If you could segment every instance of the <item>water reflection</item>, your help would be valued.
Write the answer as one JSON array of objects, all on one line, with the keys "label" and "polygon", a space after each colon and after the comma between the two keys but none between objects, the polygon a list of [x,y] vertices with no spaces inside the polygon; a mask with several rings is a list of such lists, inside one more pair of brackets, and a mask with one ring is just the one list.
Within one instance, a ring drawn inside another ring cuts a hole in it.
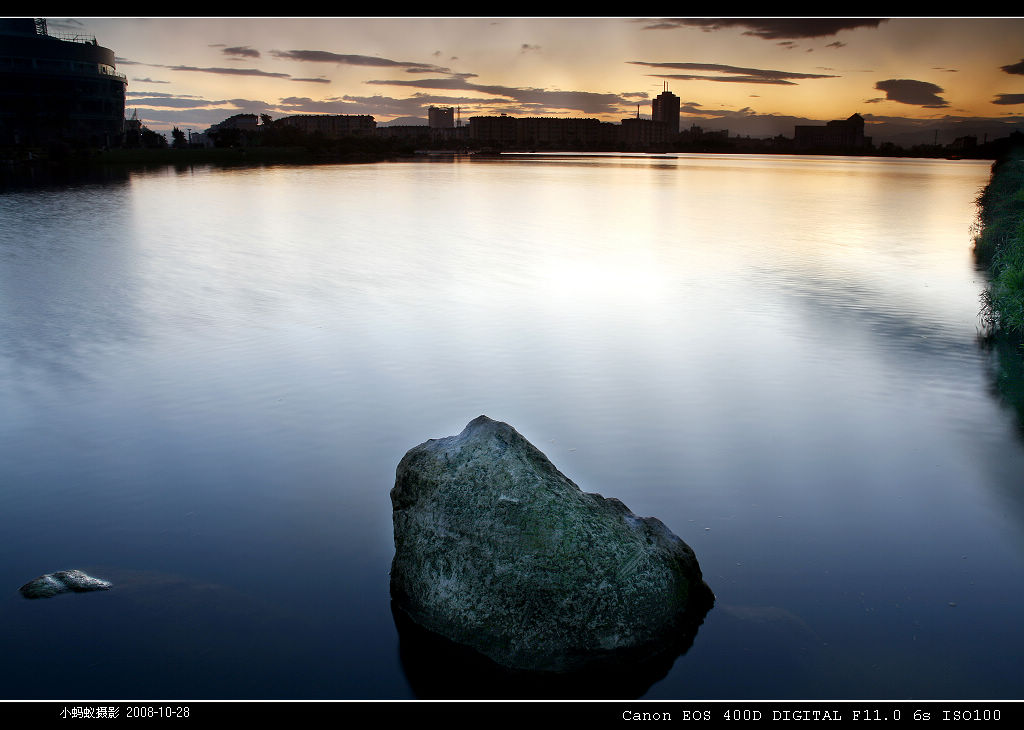
[{"label": "water reflection", "polygon": [[652,652],[647,650],[639,656],[626,654],[609,657],[598,668],[574,673],[518,672],[503,668],[472,649],[452,642],[417,625],[392,600],[391,609],[399,639],[399,656],[406,679],[418,699],[633,699],[645,695],[652,685],[666,677],[677,658],[689,651],[710,607],[706,605],[695,607],[681,622],[675,635]]},{"label": "water reflection", "polygon": [[[26,577],[65,567],[128,566],[186,576],[188,584],[225,586],[242,594],[139,582],[137,608],[127,580],[108,594],[32,607],[0,599],[3,693],[36,697],[103,696],[340,697],[491,696],[507,677],[490,686],[406,632],[388,610],[387,568],[394,552],[389,491],[401,454],[431,433],[455,432],[481,411],[518,424],[583,488],[620,497],[639,514],[656,515],[694,548],[724,610],[711,611],[684,656],[604,684],[610,696],[708,697],[753,696],[1023,696],[1018,665],[1024,639],[1014,633],[1024,586],[1024,445],[989,387],[1022,377],[975,345],[980,276],[968,257],[974,194],[989,173],[986,163],[684,156],[674,160],[586,158],[150,170],[107,184],[27,189],[0,194],[0,522],[10,559],[0,562],[0,579],[15,593]],[[82,629],[150,637],[117,648],[92,636],[88,655],[55,666],[37,655],[40,635],[72,643]],[[556,692],[585,695],[600,680]],[[461,678],[447,687],[441,669]]]}]

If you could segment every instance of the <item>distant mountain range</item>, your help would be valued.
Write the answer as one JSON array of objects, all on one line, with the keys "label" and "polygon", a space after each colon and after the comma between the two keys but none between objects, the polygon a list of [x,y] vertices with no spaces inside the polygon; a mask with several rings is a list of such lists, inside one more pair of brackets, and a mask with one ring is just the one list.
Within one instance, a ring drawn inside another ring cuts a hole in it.
[{"label": "distant mountain range", "polygon": [[428,126],[428,120],[429,119],[411,116],[404,116],[395,118],[386,122],[378,122],[377,127],[403,126]]}]

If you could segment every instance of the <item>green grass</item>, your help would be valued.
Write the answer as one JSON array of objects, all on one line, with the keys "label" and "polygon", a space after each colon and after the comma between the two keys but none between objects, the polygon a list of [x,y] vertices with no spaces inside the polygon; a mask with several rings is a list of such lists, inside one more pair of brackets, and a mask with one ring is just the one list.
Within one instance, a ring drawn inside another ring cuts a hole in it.
[{"label": "green grass", "polygon": [[1019,337],[1024,335],[1024,150],[1018,148],[1006,158],[994,164],[991,181],[978,198],[979,212],[979,234],[975,240],[975,253],[979,262],[988,266],[990,275],[990,285],[982,297],[982,314],[987,324],[992,330]]}]

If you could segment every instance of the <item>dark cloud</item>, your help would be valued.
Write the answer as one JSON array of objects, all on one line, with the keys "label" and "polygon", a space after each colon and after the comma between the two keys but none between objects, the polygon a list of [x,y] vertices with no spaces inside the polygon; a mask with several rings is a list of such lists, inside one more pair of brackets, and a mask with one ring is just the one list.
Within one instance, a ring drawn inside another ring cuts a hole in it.
[{"label": "dark cloud", "polygon": [[992,102],[993,104],[1004,105],[1013,105],[1024,104],[1024,94],[998,94]]},{"label": "dark cloud", "polygon": [[728,75],[716,76],[694,75],[675,75],[651,74],[658,77],[685,80],[705,80],[725,82],[793,85],[792,79],[838,78],[833,75],[804,73],[742,67],[718,64],[665,62],[661,63],[636,61],[631,61],[627,63],[657,68],[693,71],[709,71]]},{"label": "dark cloud", "polygon": [[797,85],[793,82],[780,79],[771,79],[754,76],[729,76],[725,77],[694,74],[651,74],[651,76],[674,80],[702,80],[719,82],[734,83],[762,84],[781,85]]},{"label": "dark cloud", "polygon": [[1024,74],[1024,58],[1019,63],[1002,66],[1001,69],[1005,72],[1011,74]]},{"label": "dark cloud", "polygon": [[203,68],[187,66],[160,66],[176,71],[187,71],[229,75],[261,76],[265,77],[284,78],[290,78],[290,74],[267,72],[256,69],[221,68],[215,67]]},{"label": "dark cloud", "polygon": [[115,65],[149,65],[140,62],[132,61],[128,59],[115,56]]},{"label": "dark cloud", "polygon": [[951,105],[937,94],[943,93],[944,89],[932,83],[907,79],[891,79],[875,83],[875,88],[885,92],[887,100],[894,101],[905,104],[919,106],[926,108],[943,108]]},{"label": "dark cloud", "polygon": [[443,73],[450,73],[449,69],[419,62],[397,61],[380,57],[349,54],[339,54],[327,51],[309,50],[297,50],[281,51],[273,50],[269,53],[277,58],[311,62],[331,63],[362,66],[385,67],[400,67],[414,73],[428,72]]},{"label": "dark cloud", "polygon": [[142,106],[183,109],[205,108],[215,106],[220,106],[228,102],[224,100],[210,101],[200,99],[175,97],[168,95],[155,96],[151,95],[147,95],[140,98],[132,98],[126,103],[131,106]]},{"label": "dark cloud", "polygon": [[524,53],[530,51],[538,51],[542,48],[538,45],[532,45],[524,42],[521,46],[521,52]]},{"label": "dark cloud", "polygon": [[137,98],[130,98],[125,105],[133,107],[153,107],[182,110],[229,106],[230,108],[220,110],[226,113],[237,113],[241,111],[246,111],[258,113],[264,110],[269,106],[266,102],[259,100],[235,99],[208,100],[197,97],[184,95],[178,96],[167,94],[147,94]]},{"label": "dark cloud", "polygon": [[825,47],[829,47],[840,48],[845,47],[847,44],[843,42],[837,41],[825,45],[827,46]]},{"label": "dark cloud", "polygon": [[339,99],[314,100],[308,97],[288,97],[280,99],[277,107],[289,114],[361,114],[366,112],[363,108],[355,104]]},{"label": "dark cloud", "polygon": [[229,56],[236,57],[259,58],[261,54],[259,51],[248,46],[243,46],[239,47],[227,47],[222,49],[222,53]]},{"label": "dark cloud", "polygon": [[168,84],[172,82],[162,80],[155,80],[148,78],[133,78],[132,81],[141,83],[145,83]]},{"label": "dark cloud", "polygon": [[416,80],[372,80],[364,83],[371,84],[406,86],[425,88],[468,91],[503,97],[510,101],[525,105],[535,105],[539,108],[558,110],[572,110],[592,114],[618,113],[623,105],[631,103],[622,96],[617,94],[575,91],[563,91],[529,88],[474,84],[463,78],[434,79]]},{"label": "dark cloud", "polygon": [[877,28],[885,19],[854,18],[850,19],[836,18],[684,18],[668,18],[655,21],[641,21],[650,23],[644,29],[663,29],[683,27],[697,27],[709,32],[735,27],[746,28],[743,34],[771,40],[784,39],[828,37],[841,31],[862,28]]},{"label": "dark cloud", "polygon": [[291,78],[290,81],[297,82],[325,83],[331,83],[329,79],[321,77],[316,78]]},{"label": "dark cloud", "polygon": [[776,44],[783,47],[789,50],[791,50],[798,45],[793,41],[781,41]]},{"label": "dark cloud", "polygon": [[131,97],[136,96],[141,97],[158,98],[156,97],[169,98],[185,98],[198,99],[202,98],[193,95],[181,94],[173,94],[164,92],[146,91],[126,91],[126,96]]},{"label": "dark cloud", "polygon": [[78,20],[71,18],[67,18],[63,19],[47,19],[47,27],[52,30],[55,29],[76,33],[81,31],[86,26]]}]

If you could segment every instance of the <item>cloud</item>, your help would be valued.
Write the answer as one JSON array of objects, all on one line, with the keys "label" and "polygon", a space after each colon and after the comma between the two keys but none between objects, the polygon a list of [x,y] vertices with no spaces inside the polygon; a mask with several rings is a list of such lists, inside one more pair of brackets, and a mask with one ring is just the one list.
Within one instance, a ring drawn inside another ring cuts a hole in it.
[{"label": "cloud", "polygon": [[847,44],[843,42],[837,41],[825,45],[827,46],[825,47],[829,47],[840,48],[845,47]]},{"label": "cloud", "polygon": [[268,72],[256,69],[247,69],[225,68],[212,67],[204,68],[188,66],[167,66],[156,64],[144,64],[167,68],[174,71],[187,71],[229,75],[261,76],[265,77],[284,78],[291,78],[289,74]]},{"label": "cloud", "polygon": [[47,20],[47,25],[48,29],[64,30],[70,32],[80,32],[86,26],[81,22],[72,18],[66,18],[64,19],[51,19]]},{"label": "cloud", "polygon": [[315,78],[291,78],[290,81],[297,82],[327,83],[331,83],[329,79],[321,77]]},{"label": "cloud", "polygon": [[875,83],[875,88],[886,93],[886,99],[900,103],[928,108],[943,108],[951,105],[937,94],[943,93],[944,89],[932,83],[906,79],[891,79]]},{"label": "cloud", "polygon": [[173,94],[164,92],[146,91],[130,91],[130,90],[125,93],[128,98],[133,96],[154,98],[158,97],[167,98],[185,98],[198,99],[202,98],[193,95],[181,94]]},{"label": "cloud", "polygon": [[425,88],[468,91],[503,97],[510,101],[542,109],[579,111],[591,114],[607,114],[619,112],[622,106],[632,103],[621,95],[608,93],[552,90],[532,88],[474,84],[463,78],[434,79],[415,80],[373,80],[364,82],[368,84],[406,86]]},{"label": "cloud", "polygon": [[1004,105],[1011,105],[1024,104],[1024,94],[998,94],[992,102],[993,104]]},{"label": "cloud", "polygon": [[1002,66],[1001,69],[1005,72],[1011,74],[1024,74],[1024,58],[1019,63]]},{"label": "cloud", "polygon": [[539,51],[542,47],[538,45],[532,45],[524,42],[521,46],[521,53],[525,53],[529,51]]},{"label": "cloud", "polygon": [[797,85],[793,82],[779,79],[770,79],[754,76],[733,76],[723,77],[693,74],[650,74],[655,77],[676,80],[701,80],[732,83],[768,84],[777,85]]},{"label": "cloud", "polygon": [[259,58],[261,54],[259,51],[248,46],[242,46],[238,47],[223,48],[221,52],[228,56],[237,57],[244,57]]},{"label": "cloud", "polygon": [[656,68],[679,70],[708,71],[725,75],[718,76],[650,74],[657,77],[684,80],[704,80],[724,82],[794,85],[789,79],[805,79],[838,78],[834,75],[805,73],[741,67],[719,64],[699,63],[655,62],[629,61],[628,63]]},{"label": "cloud", "polygon": [[210,101],[192,98],[185,98],[173,97],[168,95],[160,96],[155,96],[150,95],[139,98],[133,98],[126,101],[126,106],[130,106],[134,107],[139,106],[182,109],[208,108],[214,106],[221,106],[227,103],[225,100]]},{"label": "cloud", "polygon": [[145,83],[168,84],[172,82],[163,80],[155,80],[148,78],[133,78],[132,81],[141,83]]},{"label": "cloud", "polygon": [[339,54],[327,51],[309,50],[295,50],[283,51],[273,50],[269,52],[277,58],[309,62],[331,63],[362,66],[387,67],[401,67],[412,73],[432,72],[437,73],[450,73],[450,69],[424,63],[404,61],[397,61],[380,57],[349,54]]},{"label": "cloud", "polygon": [[841,31],[862,28],[877,28],[885,19],[856,18],[852,19],[834,18],[669,18],[657,20],[643,29],[663,29],[685,27],[699,27],[707,33],[733,27],[747,28],[743,34],[769,40],[803,38],[815,38],[831,36]]},{"label": "cloud", "polygon": [[143,94],[137,98],[131,98],[126,101],[126,106],[133,107],[144,107],[183,110],[207,109],[213,107],[230,106],[222,111],[236,113],[240,111],[261,112],[269,106],[265,101],[258,100],[236,99],[207,100],[199,97],[185,95],[179,96],[167,94]]}]

